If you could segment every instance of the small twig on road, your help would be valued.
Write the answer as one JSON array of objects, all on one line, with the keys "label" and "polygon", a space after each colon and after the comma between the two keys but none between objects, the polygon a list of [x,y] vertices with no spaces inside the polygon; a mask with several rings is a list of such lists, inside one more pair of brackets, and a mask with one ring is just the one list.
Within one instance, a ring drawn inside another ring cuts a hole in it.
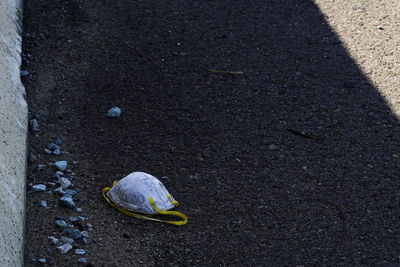
[{"label": "small twig on road", "polygon": [[297,131],[293,129],[287,128],[287,131],[294,133],[293,134],[301,136],[307,138],[316,140],[320,140],[321,141],[326,139],[320,137],[314,136],[310,134],[303,132]]},{"label": "small twig on road", "polygon": [[226,74],[241,75],[245,73],[241,71],[229,71],[219,70],[211,69],[205,66],[204,68],[208,71],[215,73],[222,74]]}]

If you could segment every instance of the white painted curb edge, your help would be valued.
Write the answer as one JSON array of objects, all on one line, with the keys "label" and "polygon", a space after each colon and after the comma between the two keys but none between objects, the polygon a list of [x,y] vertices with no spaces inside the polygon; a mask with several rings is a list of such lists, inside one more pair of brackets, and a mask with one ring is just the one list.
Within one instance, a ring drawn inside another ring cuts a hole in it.
[{"label": "white painted curb edge", "polygon": [[28,112],[26,100],[24,99],[25,91],[20,80],[22,7],[22,0],[0,0],[0,266],[23,266],[24,242],[25,207],[25,186],[27,151],[27,132]]}]

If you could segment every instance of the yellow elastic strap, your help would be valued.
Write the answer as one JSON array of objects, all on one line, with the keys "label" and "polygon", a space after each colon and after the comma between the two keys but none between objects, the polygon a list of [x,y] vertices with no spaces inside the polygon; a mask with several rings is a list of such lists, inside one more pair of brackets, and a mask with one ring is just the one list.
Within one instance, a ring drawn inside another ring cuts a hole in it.
[{"label": "yellow elastic strap", "polygon": [[[140,214],[131,212],[124,209],[111,202],[106,193],[106,192],[110,190],[110,188],[108,187],[104,187],[102,191],[103,196],[105,199],[109,204],[120,212],[128,216],[136,218],[141,219],[152,221],[161,222],[176,225],[183,225],[187,223],[187,217],[183,214],[179,212],[173,211],[164,211],[157,208],[155,204],[153,199],[149,196],[149,202],[151,206],[157,213],[161,214],[170,215],[174,215],[179,217],[183,219],[183,221],[165,221],[150,217]],[[170,202],[176,206],[180,204],[176,201],[171,201],[171,197],[168,193],[168,198]],[[113,182],[113,186],[116,184],[117,180]]]},{"label": "yellow elastic strap", "polygon": [[[148,199],[151,206],[156,212],[160,214],[167,215],[177,216],[183,219],[183,221],[163,221],[163,222],[175,225],[183,225],[187,223],[187,216],[179,212],[175,211],[166,211],[158,209],[154,202],[153,198],[151,197],[148,198]],[[170,196],[169,199],[172,204],[173,203],[175,203],[170,200]],[[177,203],[176,200],[175,202]]]},{"label": "yellow elastic strap", "polygon": [[175,205],[176,207],[180,205],[179,204],[178,201],[174,200],[175,201],[171,201],[171,195],[168,193],[167,195],[169,202]]}]

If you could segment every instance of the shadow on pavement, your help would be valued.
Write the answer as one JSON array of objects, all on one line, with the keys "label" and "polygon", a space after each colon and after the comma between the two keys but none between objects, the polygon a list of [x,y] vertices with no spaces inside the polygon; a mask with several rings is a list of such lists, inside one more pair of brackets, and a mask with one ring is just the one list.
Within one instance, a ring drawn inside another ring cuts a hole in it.
[{"label": "shadow on pavement", "polygon": [[[138,263],[132,253],[141,254],[148,264],[164,265],[168,263],[195,265],[316,264],[370,264],[399,262],[399,149],[400,139],[398,122],[382,98],[351,58],[312,1],[177,1],[105,1],[90,1],[85,5],[86,21],[65,27],[78,27],[87,34],[76,35],[80,45],[59,51],[65,58],[65,75],[70,85],[60,85],[69,99],[68,103],[57,105],[63,121],[52,121],[73,130],[63,132],[61,126],[55,130],[70,147],[71,154],[78,159],[77,172],[87,177],[81,187],[89,200],[87,213],[98,223],[92,239],[107,238],[107,243],[98,242],[88,243],[88,251],[99,253],[90,260],[94,264]],[[137,170],[148,172],[158,177],[168,176],[162,181],[181,205],[178,209],[189,217],[189,224],[180,228],[131,219],[116,212],[101,199],[100,189],[115,180]],[[103,115],[111,106],[119,106],[124,112],[119,120],[110,120]],[[209,72],[204,67],[221,70],[244,71],[244,75],[226,75]],[[118,256],[110,251],[110,247],[120,247]]]}]

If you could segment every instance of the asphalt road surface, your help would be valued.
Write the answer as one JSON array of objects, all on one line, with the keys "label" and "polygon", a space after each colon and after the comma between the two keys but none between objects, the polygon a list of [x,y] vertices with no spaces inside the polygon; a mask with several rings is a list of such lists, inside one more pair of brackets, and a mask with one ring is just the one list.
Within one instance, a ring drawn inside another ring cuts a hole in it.
[{"label": "asphalt road surface", "polygon": [[[37,165],[65,159],[75,175],[73,185],[80,190],[75,199],[83,213],[61,207],[57,196],[46,193],[28,194],[25,251],[25,266],[36,266],[41,257],[58,266],[74,266],[80,257],[72,251],[62,255],[46,236],[62,237],[55,224],[57,216],[84,216],[92,226],[86,246],[74,241],[73,247],[86,249],[87,266],[133,266],[146,265],[169,266],[347,265],[400,265],[399,157],[400,135],[398,122],[383,99],[351,58],[314,3],[308,0],[232,1],[35,0],[25,0],[24,15],[23,68],[31,73],[23,77],[27,91],[31,117],[38,113],[40,132],[30,134],[29,149],[38,159],[28,166],[28,184],[47,183],[55,171],[50,165],[37,172]],[[188,215],[188,224],[181,227],[134,219],[117,212],[102,199],[101,189],[134,171],[145,171],[159,178],[181,205],[176,209]],[[43,149],[57,138],[63,139],[62,149],[70,154],[56,156],[47,154]],[[107,109],[119,106],[123,112],[119,120],[106,117]],[[228,71],[240,71],[244,74],[228,74],[211,72],[205,68]],[[39,206],[46,199],[49,209]],[[56,189],[48,183],[48,192]]]}]

